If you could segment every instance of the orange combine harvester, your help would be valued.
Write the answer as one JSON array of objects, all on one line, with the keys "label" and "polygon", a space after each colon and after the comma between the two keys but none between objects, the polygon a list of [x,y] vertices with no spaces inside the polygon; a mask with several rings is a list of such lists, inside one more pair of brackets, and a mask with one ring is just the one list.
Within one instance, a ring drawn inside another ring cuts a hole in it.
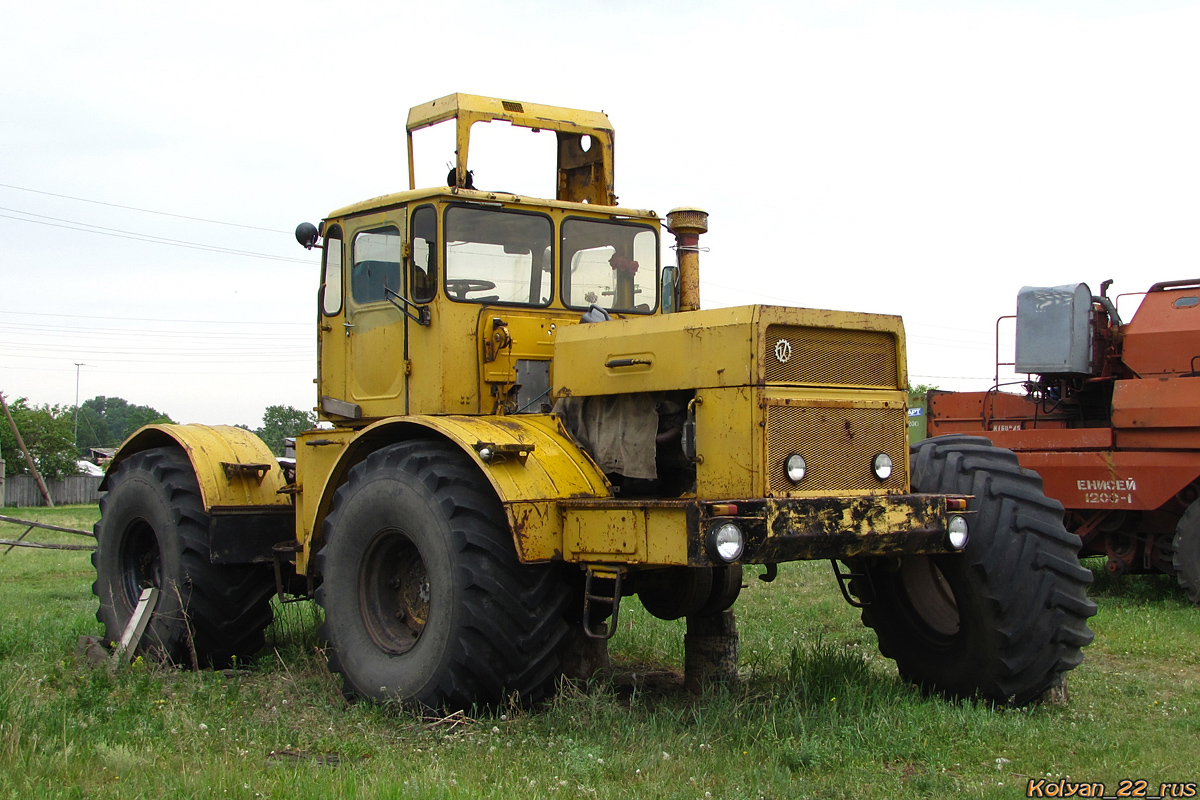
[{"label": "orange combine harvester", "polygon": [[1022,466],[1040,473],[1048,496],[1061,501],[1066,510],[1066,528],[1083,538],[1082,555],[1107,555],[1107,569],[1114,574],[1160,572],[1175,575],[1193,602],[1200,603],[1200,310],[1200,280],[1176,280],[1152,285],[1130,322],[1122,322],[1103,282],[1100,295],[1094,297],[1086,283],[1055,287],[1025,287],[1019,292],[1016,324],[1015,372],[1028,374],[1024,395],[1002,392],[998,384],[986,392],[929,392],[927,423],[929,435],[974,433],[1016,453]]}]

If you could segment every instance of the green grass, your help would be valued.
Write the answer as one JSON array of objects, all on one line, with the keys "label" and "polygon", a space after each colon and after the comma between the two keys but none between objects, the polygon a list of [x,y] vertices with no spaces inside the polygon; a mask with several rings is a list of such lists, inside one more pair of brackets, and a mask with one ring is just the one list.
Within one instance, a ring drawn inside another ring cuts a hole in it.
[{"label": "green grass", "polygon": [[[654,620],[632,599],[625,600],[612,650],[615,674],[582,687],[566,686],[554,699],[532,713],[515,709],[439,722],[421,719],[402,709],[345,702],[323,662],[315,634],[319,611],[306,602],[279,608],[262,657],[237,673],[191,672],[140,662],[116,675],[80,664],[74,653],[78,635],[98,635],[88,553],[16,550],[0,557],[0,798],[55,797],[590,798],[1023,797],[1029,778],[1102,781],[1111,792],[1123,777],[1158,782],[1200,780],[1200,614],[1165,577],[1109,579],[1097,563],[1095,643],[1069,681],[1071,702],[1013,711],[923,697],[898,679],[892,664],[876,653],[874,637],[842,601],[826,563],[786,565],[773,585],[753,579],[738,604],[742,681],[695,698],[681,689],[683,623]],[[89,528],[96,511],[78,508],[21,510],[53,524]],[[37,541],[87,541],[37,531]],[[0,538],[15,538],[22,531],[0,523]]]}]

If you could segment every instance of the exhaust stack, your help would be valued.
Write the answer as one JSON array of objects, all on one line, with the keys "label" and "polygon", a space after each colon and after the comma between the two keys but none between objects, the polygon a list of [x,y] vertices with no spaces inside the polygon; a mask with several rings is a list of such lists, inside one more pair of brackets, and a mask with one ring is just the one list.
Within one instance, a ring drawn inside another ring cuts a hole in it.
[{"label": "exhaust stack", "polygon": [[699,271],[699,254],[698,237],[708,231],[708,213],[700,209],[683,207],[672,209],[667,215],[667,228],[676,238],[677,261],[679,270],[680,296],[679,311],[689,311],[700,310]]}]

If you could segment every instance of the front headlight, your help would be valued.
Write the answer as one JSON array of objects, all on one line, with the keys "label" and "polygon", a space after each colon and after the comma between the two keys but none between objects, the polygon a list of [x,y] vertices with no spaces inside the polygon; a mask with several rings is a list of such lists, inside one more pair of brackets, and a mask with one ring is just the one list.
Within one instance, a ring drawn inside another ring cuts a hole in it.
[{"label": "front headlight", "polygon": [[788,479],[792,482],[798,484],[803,480],[806,474],[807,468],[806,462],[804,458],[798,454],[790,454],[785,461],[785,472]]},{"label": "front headlight", "polygon": [[716,559],[729,563],[737,560],[742,554],[744,546],[744,539],[740,528],[732,522],[725,522],[716,526],[710,531],[708,544],[711,555]]},{"label": "front headlight", "polygon": [[893,462],[890,456],[881,452],[874,457],[872,464],[872,470],[876,478],[881,481],[886,481],[891,477],[893,470]]}]

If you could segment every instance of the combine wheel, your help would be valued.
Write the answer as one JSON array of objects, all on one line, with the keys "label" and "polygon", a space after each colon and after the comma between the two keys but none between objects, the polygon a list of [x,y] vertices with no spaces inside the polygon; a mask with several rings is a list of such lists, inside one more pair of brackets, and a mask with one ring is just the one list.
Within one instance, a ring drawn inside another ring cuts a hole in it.
[{"label": "combine wheel", "polygon": [[982,438],[955,435],[929,438],[914,447],[912,458],[914,492],[971,494],[970,537],[964,554],[908,557],[896,561],[860,560],[852,565],[869,577],[852,580],[852,591],[868,602],[861,619],[876,632],[882,654],[895,660],[902,676],[928,691],[958,698],[980,697],[997,703],[1025,705],[1062,682],[1063,675],[1082,661],[1081,648],[1093,640],[1085,621],[1097,611],[1085,594],[1092,574],[1077,562],[1080,539],[1063,528],[1061,504],[1044,496],[1040,477],[1020,468],[1015,456]]},{"label": "combine wheel", "polygon": [[190,664],[189,627],[192,647],[201,666],[225,666],[235,657],[249,657],[264,646],[263,632],[273,619],[270,602],[275,587],[272,569],[258,565],[213,565],[209,559],[208,522],[191,464],[180,450],[173,448],[157,448],[138,453],[121,462],[109,480],[109,489],[100,501],[101,517],[95,528],[97,547],[91,558],[97,574],[93,589],[100,602],[97,619],[104,624],[108,641],[119,639],[136,605],[142,589],[153,586],[161,591],[154,613],[138,650],[177,663]]},{"label": "combine wheel", "polygon": [[413,441],[386,446],[353,468],[337,494],[323,528],[326,544],[316,558],[323,579],[315,597],[326,613],[321,635],[329,644],[329,669],[342,675],[345,694],[379,700],[392,699],[421,707],[459,709],[499,703],[514,696],[526,704],[548,693],[561,673],[560,657],[566,641],[567,585],[557,565],[524,565],[519,562],[502,507],[475,465],[454,446],[426,441]]},{"label": "combine wheel", "polygon": [[1173,561],[1179,583],[1193,603],[1200,604],[1200,499],[1192,502],[1178,522],[1173,544]]}]

